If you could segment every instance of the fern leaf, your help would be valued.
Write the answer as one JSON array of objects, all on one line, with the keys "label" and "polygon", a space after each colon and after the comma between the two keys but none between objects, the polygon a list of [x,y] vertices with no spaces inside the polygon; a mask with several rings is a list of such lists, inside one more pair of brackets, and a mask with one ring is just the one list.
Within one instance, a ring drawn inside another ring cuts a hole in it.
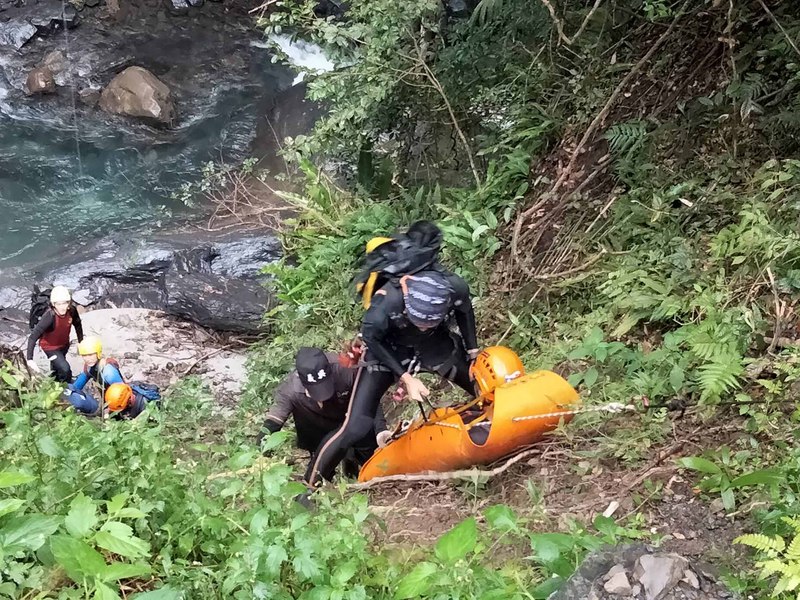
[{"label": "fern leaf", "polygon": [[[765,578],[777,573],[781,573],[783,575],[790,575],[790,566],[781,560],[777,559],[772,559],[758,563],[762,570],[762,576]],[[770,551],[768,552],[772,553],[775,551]]]},{"label": "fern leaf", "polygon": [[698,381],[701,391],[701,399],[716,398],[720,397],[723,393],[727,392],[739,386],[739,378],[743,372],[743,368],[740,359],[730,356],[730,360],[723,362],[714,362],[701,365],[699,369]]},{"label": "fern leaf", "polygon": [[785,541],[779,536],[772,537],[762,534],[745,534],[734,539],[734,543],[746,545],[760,551],[767,552],[767,551],[782,552],[785,548]]},{"label": "fern leaf", "polygon": [[505,0],[481,0],[476,7],[470,20],[470,24],[477,24],[482,25],[496,15],[502,12],[502,10]]},{"label": "fern leaf", "polygon": [[793,539],[787,548],[785,554],[786,559],[797,562],[800,561],[800,533],[798,533]]},{"label": "fern leaf", "polygon": [[614,155],[625,156],[642,145],[647,136],[647,131],[644,123],[636,121],[621,123],[612,126],[606,131],[604,138],[609,142],[609,148]]}]

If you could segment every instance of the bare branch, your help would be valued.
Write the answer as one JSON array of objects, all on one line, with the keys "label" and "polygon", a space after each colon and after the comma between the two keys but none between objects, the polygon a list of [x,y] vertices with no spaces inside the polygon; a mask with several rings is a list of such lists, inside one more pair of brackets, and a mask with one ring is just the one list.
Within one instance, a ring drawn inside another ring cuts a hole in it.
[{"label": "bare branch", "polygon": [[795,52],[800,56],[800,50],[796,44],[792,39],[784,28],[764,2],[763,0],[758,0],[759,3],[768,15],[776,25],[779,29]]}]

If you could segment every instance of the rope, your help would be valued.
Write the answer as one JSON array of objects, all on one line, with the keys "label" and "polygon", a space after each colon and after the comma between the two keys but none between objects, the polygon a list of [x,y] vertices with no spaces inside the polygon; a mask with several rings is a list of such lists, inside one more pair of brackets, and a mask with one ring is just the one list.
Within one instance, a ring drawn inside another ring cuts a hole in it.
[{"label": "rope", "polygon": [[83,168],[80,145],[79,130],[77,107],[75,96],[75,85],[74,72],[70,60],[70,49],[68,28],[66,20],[66,0],[62,0],[62,25],[64,30],[66,61],[70,76],[70,85],[73,120],[73,129],[75,138],[76,152],[80,178],[83,179]]},{"label": "rope", "polygon": [[538,419],[543,419],[566,416],[594,412],[600,412],[619,413],[625,411],[637,411],[636,407],[632,404],[626,404],[614,402],[605,405],[594,407],[585,407],[569,410],[542,414],[517,417],[512,418],[512,422],[524,421]]}]

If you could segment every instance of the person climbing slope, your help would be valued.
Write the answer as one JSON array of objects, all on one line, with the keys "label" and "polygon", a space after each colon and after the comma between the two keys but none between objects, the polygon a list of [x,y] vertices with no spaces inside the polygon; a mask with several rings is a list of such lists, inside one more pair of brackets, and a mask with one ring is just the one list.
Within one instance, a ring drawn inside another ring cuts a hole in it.
[{"label": "person climbing slope", "polygon": [[105,390],[104,399],[112,418],[118,420],[131,420],[143,413],[151,404],[160,407],[161,396],[157,385],[134,382],[130,384],[124,383],[113,383]]},{"label": "person climbing slope", "polygon": [[84,361],[83,371],[78,376],[73,384],[68,385],[66,396],[68,401],[80,412],[87,414],[92,414],[96,413],[100,405],[98,401],[90,392],[85,389],[89,382],[94,381],[100,390],[100,397],[103,398],[105,391],[114,383],[125,383],[118,361],[112,357],[102,357],[102,341],[96,337],[87,337],[78,344],[78,353]]},{"label": "person climbing slope", "polygon": [[[331,479],[336,466],[342,459],[346,450],[366,434],[379,408],[381,398],[393,383],[400,381],[410,399],[418,402],[429,395],[429,391],[422,381],[415,376],[417,370],[438,374],[458,385],[474,397],[475,391],[469,372],[470,363],[479,354],[474,313],[468,286],[462,278],[446,270],[435,261],[441,242],[441,231],[432,223],[420,222],[413,225],[397,248],[388,247],[386,255],[398,256],[419,250],[428,257],[420,263],[423,268],[410,274],[397,273],[373,293],[363,320],[361,332],[366,349],[365,359],[358,371],[346,418],[342,426],[322,443],[308,468],[306,482],[311,487],[319,485],[322,479]],[[460,335],[450,330],[450,314],[455,317]],[[396,263],[410,269],[414,262],[412,257]]]},{"label": "person climbing slope", "polygon": [[55,286],[50,293],[49,305],[35,324],[31,322],[32,328],[27,345],[26,357],[29,368],[36,373],[41,372],[38,366],[33,360],[34,351],[37,341],[50,362],[51,373],[55,380],[64,383],[69,383],[72,379],[72,373],[66,357],[70,343],[70,332],[73,326],[79,343],[83,340],[83,329],[79,313],[73,303],[69,290],[63,286]]},{"label": "person climbing slope", "polygon": [[[327,354],[317,348],[301,347],[296,356],[295,369],[277,389],[274,396],[275,402],[268,412],[261,430],[271,433],[281,430],[290,416],[294,419],[298,447],[313,453],[325,437],[338,429],[344,421],[357,369],[343,366],[338,361],[339,357],[333,353]],[[348,476],[357,476],[358,469],[372,454],[379,444],[383,443],[389,434],[383,412],[378,410],[370,426],[363,437],[353,443],[353,453],[345,462],[345,471]],[[263,432],[258,439],[259,446],[264,436]]]}]

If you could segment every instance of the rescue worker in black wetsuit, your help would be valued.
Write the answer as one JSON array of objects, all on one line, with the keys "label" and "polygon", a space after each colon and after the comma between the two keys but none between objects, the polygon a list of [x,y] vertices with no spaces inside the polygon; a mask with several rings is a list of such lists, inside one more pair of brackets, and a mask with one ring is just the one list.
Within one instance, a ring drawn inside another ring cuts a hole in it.
[{"label": "rescue worker in black wetsuit", "polygon": [[[383,285],[373,296],[362,323],[362,337],[367,349],[365,360],[358,371],[346,418],[342,426],[322,443],[307,471],[306,483],[312,487],[320,484],[323,479],[331,479],[346,450],[369,431],[385,392],[398,380],[402,382],[409,398],[417,402],[429,395],[428,388],[411,372],[416,364],[422,370],[440,375],[458,385],[474,397],[475,391],[469,373],[470,362],[479,354],[474,313],[468,286],[462,278],[438,266],[402,277]],[[461,336],[449,330],[449,317],[453,313]]]},{"label": "rescue worker in black wetsuit", "polygon": [[[327,436],[338,429],[344,422],[356,374],[356,369],[341,366],[338,362],[338,355],[315,348],[303,347],[297,353],[295,363],[296,368],[277,389],[274,396],[275,402],[269,410],[261,430],[271,433],[281,430],[290,416],[294,419],[298,447],[313,453]],[[373,453],[378,446],[389,436],[383,411],[378,410],[370,427],[363,437],[353,444],[352,453],[345,461],[345,473],[349,476],[357,476],[358,469]],[[258,438],[259,446],[263,437],[263,432]]]}]

